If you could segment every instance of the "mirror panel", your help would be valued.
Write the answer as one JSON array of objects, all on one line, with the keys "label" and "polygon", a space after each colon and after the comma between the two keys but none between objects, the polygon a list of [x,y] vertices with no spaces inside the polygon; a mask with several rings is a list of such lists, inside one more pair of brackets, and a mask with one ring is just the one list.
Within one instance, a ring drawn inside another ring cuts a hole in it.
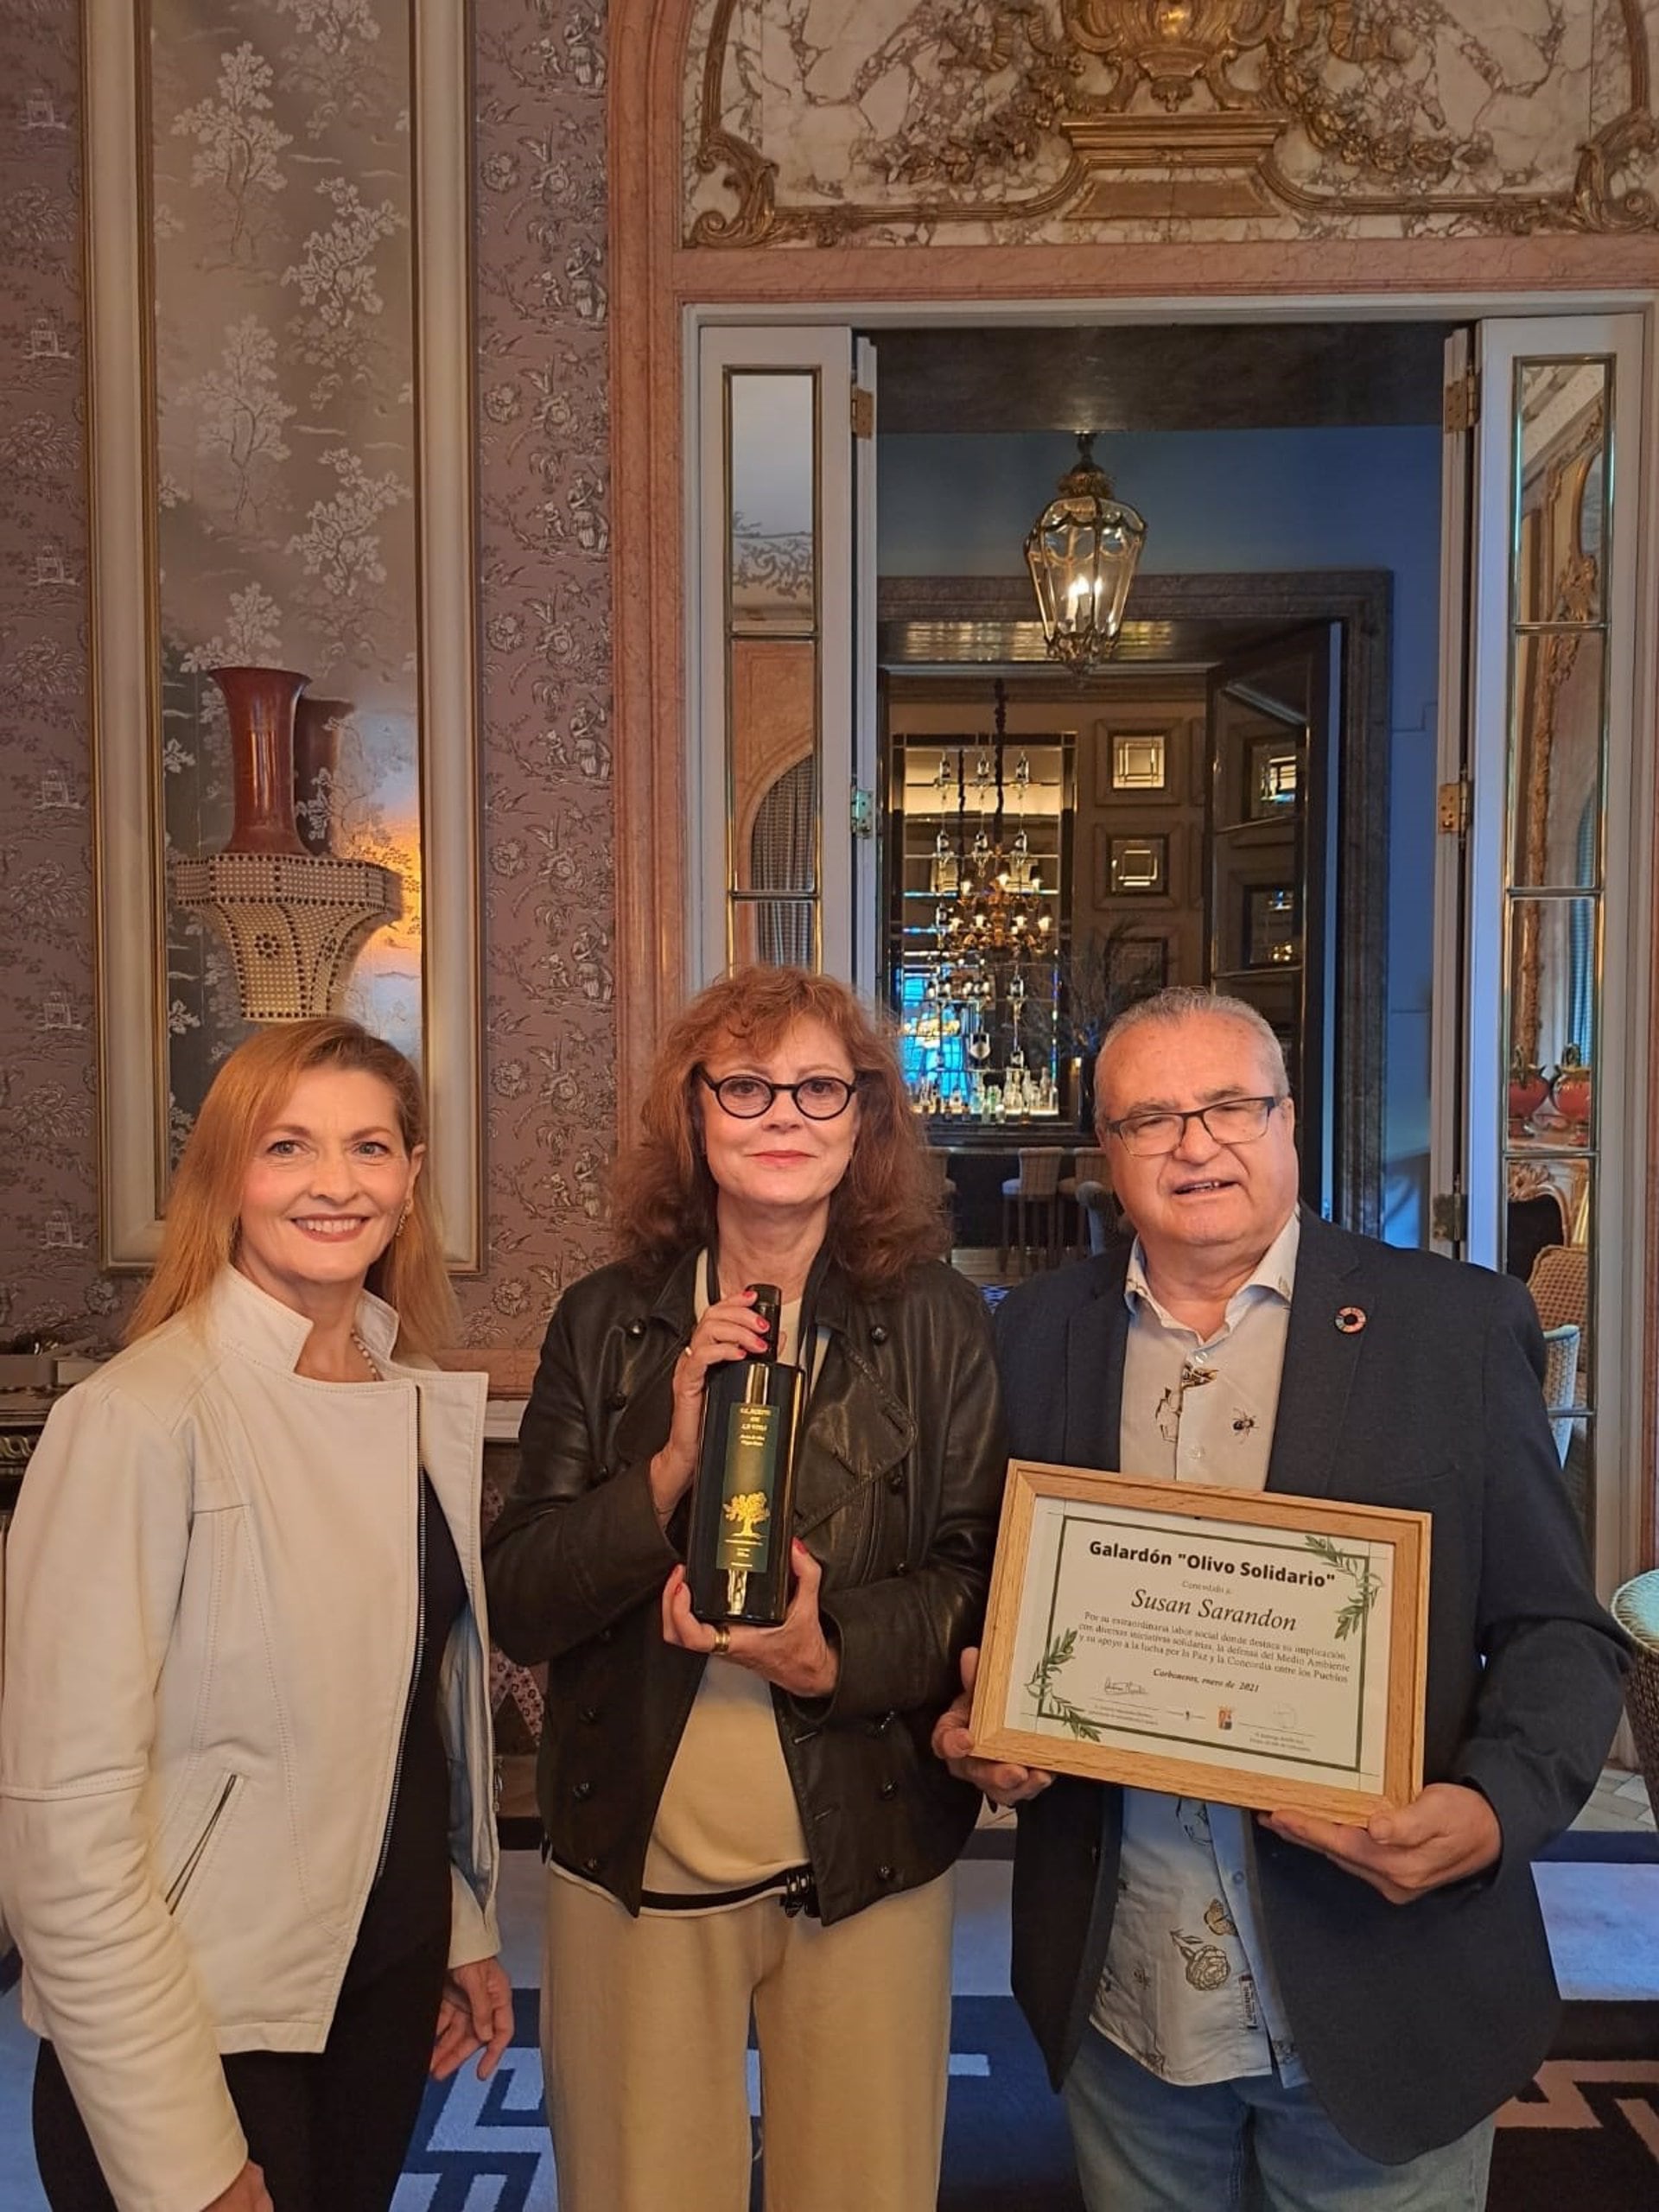
[{"label": "mirror panel", "polygon": [[1600,1135],[1597,1091],[1601,1034],[1607,754],[1607,552],[1611,535],[1613,363],[1604,356],[1517,359],[1513,377],[1507,869],[1506,1134],[1503,1150],[1503,1264],[1528,1282],[1546,1332],[1546,1389],[1565,1474],[1588,1538],[1593,1542],[1595,1427],[1592,1398]]},{"label": "mirror panel", "polygon": [[1512,774],[1514,779],[1512,884],[1520,888],[1599,889],[1602,871],[1605,639],[1600,628],[1578,627],[1517,632],[1512,639]]},{"label": "mirror panel", "polygon": [[817,626],[818,548],[816,455],[817,379],[815,372],[729,372],[727,377],[729,621],[733,632],[811,635]]},{"label": "mirror panel", "polygon": [[1510,1064],[1517,1079],[1545,1078],[1549,1094],[1529,1109],[1524,1117],[1532,1134],[1557,1149],[1587,1150],[1594,1146],[1593,1068],[1596,1056],[1599,967],[1599,902],[1593,899],[1554,897],[1510,900]]},{"label": "mirror panel", "polygon": [[813,640],[734,635],[730,643],[729,669],[733,891],[813,893],[818,887],[817,745],[818,653]]},{"label": "mirror panel", "polygon": [[821,696],[818,375],[815,369],[724,372],[727,934],[728,960],[818,966],[821,957]]},{"label": "mirror panel", "polygon": [[1522,361],[1516,368],[1516,466],[1521,493],[1515,524],[1514,619],[1517,623],[1599,622],[1604,619],[1605,569],[1600,553],[1606,538],[1605,448],[1609,435],[1611,366],[1605,360]]}]

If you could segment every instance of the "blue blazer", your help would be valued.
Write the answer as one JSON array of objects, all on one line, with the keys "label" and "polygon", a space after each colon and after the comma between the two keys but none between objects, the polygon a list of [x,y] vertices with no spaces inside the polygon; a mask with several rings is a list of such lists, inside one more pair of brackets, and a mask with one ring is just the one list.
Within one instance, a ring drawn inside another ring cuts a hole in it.
[{"label": "blue blazer", "polygon": [[[1253,1827],[1253,1880],[1293,2034],[1315,2092],[1343,2136],[1370,2158],[1396,2164],[1457,2138],[1528,2082],[1547,2054],[1560,2005],[1529,1860],[1569,1823],[1592,1789],[1619,1714],[1626,1646],[1596,1599],[1542,1402],[1542,1339],[1529,1296],[1514,1279],[1349,1234],[1305,1211],[1268,1488],[1433,1513],[1424,1778],[1472,1783],[1491,1801],[1503,1829],[1501,1860],[1485,1873],[1398,1907],[1322,1856]],[[1076,2056],[1103,1964],[1115,1907],[1122,1814],[1119,1788],[1064,1777],[1020,1810],[1013,1896],[1013,1985],[1058,2088]],[[1124,1288],[1129,1246],[1122,1243],[1102,1255],[1021,1285],[1000,1308],[996,1344],[1014,1455],[1086,1468],[1116,1465],[1128,1315]],[[1335,1325],[1341,1306],[1362,1308],[1366,1325],[1348,1334]]]}]

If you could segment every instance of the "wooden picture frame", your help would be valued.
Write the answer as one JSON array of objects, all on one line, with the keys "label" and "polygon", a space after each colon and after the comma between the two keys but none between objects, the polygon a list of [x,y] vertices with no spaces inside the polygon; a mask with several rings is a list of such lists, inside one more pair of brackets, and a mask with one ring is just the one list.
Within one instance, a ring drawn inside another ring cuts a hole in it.
[{"label": "wooden picture frame", "polygon": [[1421,1787],[1429,1556],[1429,1515],[1267,1491],[1242,1491],[1014,1460],[1008,1471],[971,1723],[976,1754],[1033,1767],[1265,1810],[1290,1808],[1358,1825],[1382,1806],[1408,1804]]}]

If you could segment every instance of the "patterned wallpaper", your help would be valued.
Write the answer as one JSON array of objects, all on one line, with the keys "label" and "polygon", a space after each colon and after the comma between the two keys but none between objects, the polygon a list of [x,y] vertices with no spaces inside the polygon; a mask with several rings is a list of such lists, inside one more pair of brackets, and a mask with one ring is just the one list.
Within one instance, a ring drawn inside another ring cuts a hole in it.
[{"label": "patterned wallpaper", "polygon": [[505,1344],[537,1342],[548,1311],[564,1285],[606,1255],[601,1179],[613,1150],[615,1057],[605,179],[605,57],[602,0],[477,0],[478,356],[481,668],[484,747],[489,1274],[462,1289],[471,1339]]},{"label": "patterned wallpaper", "polygon": [[86,605],[86,515],[84,480],[77,0],[7,0],[0,14],[0,230],[6,241],[7,283],[0,289],[0,1338],[60,1318],[106,1328],[123,1293],[96,1270],[94,1053]]},{"label": "patterned wallpaper", "polygon": [[[603,142],[605,60],[603,0],[474,0],[481,714],[486,904],[488,1271],[460,1287],[469,1340],[532,1344],[563,1284],[604,1256],[601,1175],[612,1147],[614,1055]],[[130,1299],[131,1282],[99,1273],[86,652],[77,0],[0,0],[0,234],[8,238],[8,283],[0,297],[0,925],[7,950],[0,971],[0,1339],[54,1323],[108,1342]],[[364,0],[287,0],[285,30],[323,46],[368,14]]]}]

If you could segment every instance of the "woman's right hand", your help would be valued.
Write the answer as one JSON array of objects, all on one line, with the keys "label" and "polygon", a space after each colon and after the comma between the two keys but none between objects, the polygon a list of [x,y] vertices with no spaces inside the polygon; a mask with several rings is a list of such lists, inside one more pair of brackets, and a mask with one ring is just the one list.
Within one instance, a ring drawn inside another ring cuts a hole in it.
[{"label": "woman's right hand", "polygon": [[203,2208],[203,2212],[275,2212],[273,2202],[266,2188],[262,2169],[250,2158],[233,2183]]},{"label": "woman's right hand", "polygon": [[658,1519],[664,1525],[691,1483],[696,1470],[706,1381],[710,1368],[767,1349],[766,1328],[753,1310],[753,1292],[747,1287],[709,1306],[677,1362],[672,1375],[672,1418],[668,1440],[650,1463],[650,1484]]}]

